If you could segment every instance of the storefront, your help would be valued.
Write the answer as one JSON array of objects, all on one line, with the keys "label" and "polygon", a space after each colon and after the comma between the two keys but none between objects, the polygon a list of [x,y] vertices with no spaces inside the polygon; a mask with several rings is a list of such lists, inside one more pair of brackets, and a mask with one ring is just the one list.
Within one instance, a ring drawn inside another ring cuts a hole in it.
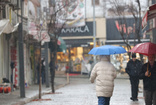
[{"label": "storefront", "polygon": [[[128,42],[131,47],[131,49],[134,45],[134,43],[137,44],[137,39],[135,39],[135,23],[134,18],[127,18],[126,20],[126,24],[125,22],[121,22],[120,19],[114,18],[109,18],[111,19],[107,19],[107,36],[106,45],[112,45],[121,46],[127,50],[128,51],[126,44],[125,45],[123,38],[122,40],[121,31],[122,31],[124,35],[123,36],[126,40],[128,37]],[[117,69],[118,71],[125,72],[125,68],[129,59],[129,57],[127,53],[123,53],[125,54],[120,54],[112,55],[111,57],[111,61]],[[141,42],[149,42],[150,40],[149,36],[144,36],[142,32],[140,38],[141,38]],[[140,58],[138,54],[137,55],[138,60]],[[146,57],[143,57],[144,60],[146,60]]]},{"label": "storefront", "polygon": [[[89,55],[88,53],[93,47],[93,23],[92,19],[86,21],[86,25],[81,27],[70,28],[62,29],[62,31],[61,38],[64,39],[65,43],[66,43],[67,49],[66,53],[60,52],[57,53],[58,67],[57,71],[66,71],[66,68],[68,64],[70,67],[70,72],[79,73],[83,73],[81,72],[87,73],[89,72],[91,68],[90,69],[93,59],[92,55]],[[96,46],[98,46],[105,42],[106,35],[105,24],[105,19],[103,18],[99,18],[97,19],[96,20]]]},{"label": "storefront", "polygon": [[0,83],[2,82],[2,78],[5,78],[9,80],[10,82],[11,80],[11,73],[10,64],[11,60],[14,60],[16,64],[15,66],[14,75],[13,73],[14,77],[13,79],[14,81],[14,85],[15,83],[18,87],[18,77],[17,79],[18,73],[18,64],[17,66],[18,60],[17,62],[18,56],[17,47],[16,43],[17,41],[15,36],[17,35],[14,34],[18,27],[18,23],[15,25],[13,25],[11,24],[9,19],[3,19],[1,20],[0,21]]}]

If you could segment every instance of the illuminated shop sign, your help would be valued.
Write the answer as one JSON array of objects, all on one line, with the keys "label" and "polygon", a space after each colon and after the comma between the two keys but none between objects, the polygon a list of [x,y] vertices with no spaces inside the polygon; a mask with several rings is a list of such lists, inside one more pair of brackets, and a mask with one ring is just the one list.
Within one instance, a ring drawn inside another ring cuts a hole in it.
[{"label": "illuminated shop sign", "polygon": [[67,36],[93,36],[93,22],[86,22],[86,25],[81,27],[66,28],[63,28],[61,31],[61,35],[62,37]]}]

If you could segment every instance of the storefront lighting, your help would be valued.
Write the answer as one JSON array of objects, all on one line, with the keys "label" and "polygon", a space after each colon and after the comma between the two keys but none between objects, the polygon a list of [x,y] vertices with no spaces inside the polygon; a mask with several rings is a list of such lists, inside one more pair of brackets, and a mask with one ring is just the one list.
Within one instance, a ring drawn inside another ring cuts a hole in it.
[{"label": "storefront lighting", "polygon": [[90,45],[94,45],[93,41],[92,43],[91,41]]}]

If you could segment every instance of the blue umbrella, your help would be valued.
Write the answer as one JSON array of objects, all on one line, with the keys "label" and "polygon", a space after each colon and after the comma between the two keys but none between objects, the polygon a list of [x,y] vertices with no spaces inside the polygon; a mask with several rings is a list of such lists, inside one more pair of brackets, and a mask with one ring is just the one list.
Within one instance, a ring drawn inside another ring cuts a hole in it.
[{"label": "blue umbrella", "polygon": [[117,54],[126,53],[127,52],[124,48],[119,46],[106,45],[104,46],[96,47],[92,49],[91,50],[88,54],[99,55],[108,55]]}]

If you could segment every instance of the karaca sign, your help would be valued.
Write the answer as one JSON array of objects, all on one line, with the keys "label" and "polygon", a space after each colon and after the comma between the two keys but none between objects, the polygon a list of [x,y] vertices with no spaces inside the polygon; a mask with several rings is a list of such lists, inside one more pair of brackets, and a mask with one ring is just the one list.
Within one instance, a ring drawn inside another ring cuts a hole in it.
[{"label": "karaca sign", "polygon": [[64,27],[61,31],[61,36],[92,36],[93,34],[93,22],[86,22],[86,25],[81,27],[65,28]]},{"label": "karaca sign", "polygon": [[72,33],[80,32],[78,33],[89,32],[90,31],[88,27],[89,26],[85,26],[84,28],[79,27],[67,29],[61,29],[63,30],[60,32],[64,33],[69,33],[67,32]]}]

